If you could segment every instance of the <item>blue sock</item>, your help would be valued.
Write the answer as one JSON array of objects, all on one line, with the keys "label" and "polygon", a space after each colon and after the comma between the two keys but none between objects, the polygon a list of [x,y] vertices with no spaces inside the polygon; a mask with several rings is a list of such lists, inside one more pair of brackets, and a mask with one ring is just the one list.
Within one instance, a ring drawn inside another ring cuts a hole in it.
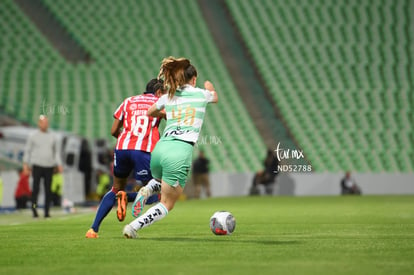
[{"label": "blue sock", "polygon": [[95,219],[91,227],[95,232],[99,232],[99,227],[101,223],[114,206],[116,199],[116,193],[112,192],[112,190],[111,190],[106,193],[101,201],[97,211]]},{"label": "blue sock", "polygon": [[149,205],[159,201],[159,194],[155,194],[151,195],[148,199],[147,198],[146,205]]},{"label": "blue sock", "polygon": [[133,202],[135,199],[137,195],[137,192],[127,192],[128,203],[129,202]]}]

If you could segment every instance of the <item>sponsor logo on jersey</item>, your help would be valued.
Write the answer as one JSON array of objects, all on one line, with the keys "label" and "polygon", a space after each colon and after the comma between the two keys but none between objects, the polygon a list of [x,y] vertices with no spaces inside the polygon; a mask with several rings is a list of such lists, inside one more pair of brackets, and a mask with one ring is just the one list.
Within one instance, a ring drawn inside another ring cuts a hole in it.
[{"label": "sponsor logo on jersey", "polygon": [[164,137],[173,136],[182,135],[186,133],[190,132],[190,130],[184,130],[180,129],[176,128],[178,129],[171,130],[165,133],[164,136]]}]

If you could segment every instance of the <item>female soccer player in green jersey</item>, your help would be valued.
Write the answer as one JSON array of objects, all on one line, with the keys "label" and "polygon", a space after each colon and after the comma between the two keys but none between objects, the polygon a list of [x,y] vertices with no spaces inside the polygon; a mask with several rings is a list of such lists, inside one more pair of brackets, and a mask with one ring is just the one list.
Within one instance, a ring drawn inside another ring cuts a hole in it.
[{"label": "female soccer player in green jersey", "polygon": [[[137,238],[137,231],[162,219],[170,212],[183,191],[192,161],[193,146],[197,142],[204,119],[207,103],[218,103],[218,97],[212,83],[207,80],[204,84],[205,89],[196,88],[197,70],[188,59],[169,57],[162,60],[159,77],[164,79],[164,84],[168,92],[159,99],[148,111],[149,116],[158,116],[164,109],[167,117],[166,127],[160,140],[153,150],[150,165],[153,178],[161,181],[161,199],[159,203],[149,209],[142,215],[124,227],[123,233],[126,238]],[[152,189],[148,186],[141,188],[135,201],[142,207],[148,197],[152,195]]]}]

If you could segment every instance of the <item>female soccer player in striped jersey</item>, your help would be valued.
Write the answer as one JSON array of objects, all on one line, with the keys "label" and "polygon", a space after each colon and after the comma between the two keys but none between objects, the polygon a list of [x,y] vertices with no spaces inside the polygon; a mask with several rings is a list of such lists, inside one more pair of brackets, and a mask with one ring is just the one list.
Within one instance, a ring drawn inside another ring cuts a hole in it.
[{"label": "female soccer player in striped jersey", "polygon": [[[160,140],[155,147],[151,159],[151,169],[154,179],[161,180],[161,201],[157,204],[149,209],[142,215],[124,227],[123,233],[126,238],[136,238],[136,231],[148,226],[165,217],[173,208],[177,200],[183,191],[192,160],[193,146],[197,142],[204,119],[207,103],[218,103],[218,97],[212,83],[207,80],[204,84],[205,89],[196,88],[197,71],[187,58],[181,58],[167,57],[162,62],[159,77],[164,78],[164,85],[168,90],[168,94],[162,96],[148,111],[149,115],[157,117],[165,109],[167,119],[167,123],[163,134]],[[140,197],[144,197],[144,201],[153,193],[151,188],[145,187],[141,188],[136,200]]]},{"label": "female soccer player in striped jersey", "polygon": [[[137,194],[136,192],[126,194],[123,190],[125,189],[127,183],[127,179],[131,172],[134,171],[134,178],[139,181],[145,184],[152,179],[150,168],[151,153],[160,137],[158,129],[161,118],[166,115],[161,114],[155,117],[148,116],[147,111],[159,98],[163,93],[163,80],[153,79],[148,82],[145,94],[127,97],[116,110],[114,113],[114,121],[111,130],[112,136],[116,137],[117,141],[114,153],[114,166],[113,170],[114,178],[112,189],[105,194],[100,203],[93,224],[86,234],[86,238],[98,238],[98,233],[100,225],[103,220],[112,209],[118,195],[118,205],[117,216],[120,221],[124,221],[128,201],[134,201]],[[160,183],[158,183],[158,190],[160,187]]]}]

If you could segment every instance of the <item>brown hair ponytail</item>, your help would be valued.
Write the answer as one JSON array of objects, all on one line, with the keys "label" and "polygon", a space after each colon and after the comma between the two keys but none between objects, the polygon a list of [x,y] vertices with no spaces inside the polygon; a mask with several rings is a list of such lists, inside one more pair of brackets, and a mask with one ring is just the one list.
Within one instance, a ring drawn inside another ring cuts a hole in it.
[{"label": "brown hair ponytail", "polygon": [[168,93],[170,100],[174,95],[177,89],[181,86],[189,82],[193,78],[191,77],[197,76],[197,71],[193,65],[191,64],[189,59],[183,58],[177,58],[170,56],[163,59],[161,63],[160,71],[158,77],[164,79],[164,86]]}]

